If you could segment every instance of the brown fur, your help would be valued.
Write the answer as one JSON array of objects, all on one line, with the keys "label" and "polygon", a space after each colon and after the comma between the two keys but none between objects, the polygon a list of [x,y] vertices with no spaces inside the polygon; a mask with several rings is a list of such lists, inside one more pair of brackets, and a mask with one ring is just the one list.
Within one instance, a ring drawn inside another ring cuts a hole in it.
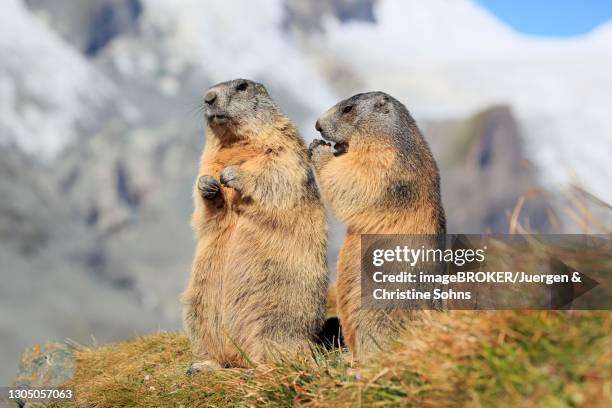
[{"label": "brown fur", "polygon": [[[194,192],[195,207],[192,222],[197,241],[190,282],[183,296],[185,326],[192,343],[195,370],[216,368],[220,366],[246,366],[266,361],[271,351],[277,349],[295,351],[312,339],[323,323],[327,288],[326,246],[327,230],[325,216],[308,162],[306,149],[296,130],[280,112],[274,112],[273,120],[268,123],[243,122],[222,127],[209,125],[207,142],[202,155]],[[216,201],[202,197],[198,182],[200,176],[212,176],[216,180],[227,178]],[[223,89],[233,86],[233,82],[217,85]],[[267,97],[267,92],[256,97]]]},{"label": "brown fur", "polygon": [[[381,92],[356,96],[340,103],[329,110],[317,121],[317,128],[326,139],[349,146],[344,154],[334,155],[330,144],[315,141],[311,147],[312,160],[323,196],[338,218],[348,226],[347,234],[338,256],[336,289],[338,311],[345,340],[351,350],[357,353],[376,349],[390,339],[395,330],[401,323],[428,314],[423,312],[394,311],[388,312],[361,309],[360,234],[439,234],[445,232],[444,212],[440,201],[438,169],[429,149],[418,128],[403,105]],[[350,112],[342,112],[349,103],[351,108]]]}]

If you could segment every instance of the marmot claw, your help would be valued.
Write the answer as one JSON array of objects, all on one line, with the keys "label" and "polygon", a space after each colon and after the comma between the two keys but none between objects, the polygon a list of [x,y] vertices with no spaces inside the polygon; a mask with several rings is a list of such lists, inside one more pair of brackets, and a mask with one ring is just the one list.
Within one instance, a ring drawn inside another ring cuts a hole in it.
[{"label": "marmot claw", "polygon": [[321,146],[330,146],[330,143],[328,143],[321,139],[314,139],[310,144],[308,148],[308,154],[309,158],[312,158],[313,151],[318,147]]},{"label": "marmot claw", "polygon": [[229,166],[223,169],[220,176],[220,181],[222,185],[239,190],[241,186],[239,179],[240,171],[238,166],[232,165],[234,166]]},{"label": "marmot claw", "polygon": [[310,160],[315,167],[318,168],[326,163],[330,159],[334,156],[333,155],[331,147],[331,143],[329,143],[319,139],[315,139],[310,145],[308,151],[308,155]]},{"label": "marmot claw", "polygon": [[219,194],[221,185],[219,183],[215,178],[209,175],[202,175],[198,180],[198,188],[203,198],[211,200],[215,198]]}]

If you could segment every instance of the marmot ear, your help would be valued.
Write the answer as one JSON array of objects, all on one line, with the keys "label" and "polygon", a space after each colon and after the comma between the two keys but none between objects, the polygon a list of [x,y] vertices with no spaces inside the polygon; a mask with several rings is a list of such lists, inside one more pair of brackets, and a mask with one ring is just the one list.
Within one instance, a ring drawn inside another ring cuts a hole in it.
[{"label": "marmot ear", "polygon": [[269,95],[268,94],[267,90],[263,84],[257,83],[256,82],[255,88],[261,93],[265,95]]},{"label": "marmot ear", "polygon": [[383,113],[389,113],[389,105],[388,107],[389,98],[385,95],[383,95],[378,98],[375,103],[375,109]]}]

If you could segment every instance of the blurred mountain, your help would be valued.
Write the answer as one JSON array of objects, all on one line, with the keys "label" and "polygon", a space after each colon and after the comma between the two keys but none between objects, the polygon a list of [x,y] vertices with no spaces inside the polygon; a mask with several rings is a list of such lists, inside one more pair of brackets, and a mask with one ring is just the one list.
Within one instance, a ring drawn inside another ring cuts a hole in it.
[{"label": "blurred mountain", "polygon": [[65,0],[24,0],[28,7],[32,10],[42,19],[50,25],[68,42],[84,54],[88,56],[94,56],[120,34],[137,29],[137,21],[142,11],[142,5],[140,0],[100,0],[93,2],[72,2],[69,6]]},{"label": "blurred mountain", "polygon": [[355,21],[370,22],[375,22],[374,7],[376,0],[337,0],[314,2],[306,2],[298,0],[286,0],[284,3],[284,12],[283,27],[288,30],[303,33],[321,32],[324,30],[323,23],[324,18],[329,17],[334,18],[341,22]]},{"label": "blurred mountain", "polygon": [[93,333],[97,340],[104,342],[123,338],[130,333],[146,333],[157,329],[158,320],[142,307],[133,294],[123,289],[125,282],[107,278],[103,267],[104,249],[81,221],[75,217],[71,204],[56,187],[48,176],[49,171],[24,155],[18,149],[0,147],[0,154],[0,215],[0,258],[2,262],[0,296],[0,381],[7,384],[17,368],[17,357],[25,346],[32,344],[36,339],[61,340],[67,337],[90,343]]},{"label": "blurred mountain", "polygon": [[423,131],[431,147],[440,167],[442,196],[445,207],[449,233],[477,233],[488,232],[505,233],[509,231],[509,218],[520,197],[530,197],[522,207],[518,220],[522,226],[528,226],[535,231],[546,232],[550,230],[547,213],[552,204],[542,197],[543,192],[537,181],[537,170],[526,157],[523,143],[516,120],[508,106],[490,107],[464,120],[453,120],[423,124]]},{"label": "blurred mountain", "polygon": [[[382,88],[405,102],[421,125],[441,166],[443,198],[451,232],[507,231],[508,216],[520,196],[548,185],[539,176],[555,157],[553,148],[568,149],[578,156],[588,153],[594,167],[609,165],[598,158],[606,149],[581,149],[582,138],[566,139],[568,121],[579,118],[568,128],[602,138],[601,127],[609,118],[592,101],[603,99],[603,92],[591,84],[607,84],[601,66],[582,66],[561,54],[564,74],[551,61],[495,61],[502,53],[498,47],[523,47],[523,40],[469,2],[395,2],[391,0],[336,0],[328,2],[275,1],[263,2],[230,1],[222,2],[147,0],[76,2],[69,0],[6,0],[0,20],[0,110],[0,252],[3,262],[0,273],[7,285],[0,287],[1,378],[16,367],[16,351],[35,342],[70,338],[87,343],[91,333],[102,342],[160,328],[180,328],[179,292],[186,286],[194,244],[188,222],[192,206],[191,189],[205,137],[200,109],[202,91],[212,84],[233,77],[247,77],[262,81],[309,141],[315,134],[313,124],[318,114],[342,98],[358,91]],[[521,220],[536,228],[543,226],[548,202],[534,201],[525,205]],[[463,61],[441,58],[444,42],[459,47],[453,58],[461,56],[471,41],[483,47]],[[344,231],[332,219],[329,255],[331,271]],[[606,47],[607,29],[577,44],[571,49]],[[599,115],[600,121],[584,126],[587,115]],[[549,147],[550,138],[558,136],[560,141]],[[588,76],[576,76],[583,69]]]}]

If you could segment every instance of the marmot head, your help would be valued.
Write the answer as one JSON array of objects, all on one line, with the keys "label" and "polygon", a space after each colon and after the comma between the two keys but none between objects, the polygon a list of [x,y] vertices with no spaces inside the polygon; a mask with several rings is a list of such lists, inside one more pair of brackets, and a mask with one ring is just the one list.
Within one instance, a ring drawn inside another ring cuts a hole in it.
[{"label": "marmot head", "polygon": [[369,92],[357,94],[340,102],[321,115],[318,119],[315,126],[316,130],[320,132],[323,138],[334,143],[334,154],[337,156],[346,153],[350,147],[351,142],[357,142],[359,138],[364,139],[377,137],[380,141],[381,137],[397,138],[398,130],[415,124],[404,105],[386,93],[380,92]]},{"label": "marmot head", "polygon": [[205,117],[209,126],[215,130],[220,130],[222,134],[227,130],[236,135],[241,134],[245,130],[252,129],[269,124],[275,119],[279,112],[277,107],[262,84],[246,79],[237,79],[217,84],[209,88],[203,99]]}]

